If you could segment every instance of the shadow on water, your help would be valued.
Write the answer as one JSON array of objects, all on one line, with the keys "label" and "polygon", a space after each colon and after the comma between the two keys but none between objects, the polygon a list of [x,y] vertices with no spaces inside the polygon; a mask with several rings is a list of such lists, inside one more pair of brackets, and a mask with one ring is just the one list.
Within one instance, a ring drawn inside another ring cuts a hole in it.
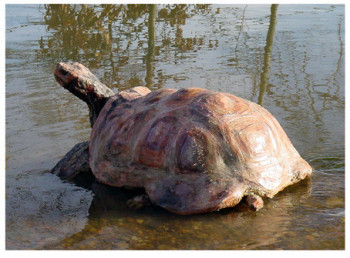
[{"label": "shadow on water", "polygon": [[[47,245],[44,249],[164,249],[256,249],[267,247],[279,248],[278,241],[294,233],[280,230],[292,223],[284,218],[289,215],[303,202],[309,198],[311,191],[311,180],[306,180],[298,184],[287,188],[285,192],[281,193],[274,199],[266,200],[264,209],[258,212],[251,211],[244,202],[232,208],[210,213],[186,216],[173,214],[161,208],[151,205],[138,209],[128,208],[127,201],[136,195],[140,194],[143,190],[131,190],[106,186],[95,181],[84,182],[84,187],[88,186],[95,195],[89,209],[88,221],[82,230],[64,239],[56,245]],[[265,223],[267,216],[269,223]],[[80,178],[79,184],[83,183]]]}]

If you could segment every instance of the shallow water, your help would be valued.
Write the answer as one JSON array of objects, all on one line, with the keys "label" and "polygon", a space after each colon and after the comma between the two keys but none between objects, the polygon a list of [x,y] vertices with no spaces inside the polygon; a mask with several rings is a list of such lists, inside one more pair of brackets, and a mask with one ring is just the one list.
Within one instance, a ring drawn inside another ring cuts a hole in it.
[{"label": "shallow water", "polygon": [[[280,5],[271,9],[271,5],[189,5],[128,6],[90,5],[6,5],[6,249],[327,249],[345,249],[345,242],[344,119],[345,94],[344,77],[344,5]],[[89,138],[90,131],[87,106],[56,84],[52,72],[55,64],[62,60],[73,60],[83,63],[116,92],[137,85],[146,85],[152,89],[165,88],[199,87],[226,92],[263,104],[280,122],[298,151],[315,168],[312,178],[286,189],[272,199],[265,201],[265,207],[258,212],[249,211],[243,203],[235,208],[207,214],[188,216],[178,216],[156,207],[148,207],[138,210],[129,209],[125,203],[134,193],[108,187],[94,182],[89,189],[60,180],[49,172],[59,159],[75,144]]]}]

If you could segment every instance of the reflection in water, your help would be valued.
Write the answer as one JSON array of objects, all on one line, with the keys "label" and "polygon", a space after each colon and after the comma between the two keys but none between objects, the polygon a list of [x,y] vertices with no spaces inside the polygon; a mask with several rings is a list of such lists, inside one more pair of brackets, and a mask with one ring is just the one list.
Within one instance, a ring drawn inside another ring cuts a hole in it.
[{"label": "reflection in water", "polygon": [[151,89],[152,89],[153,83],[153,75],[154,71],[153,64],[154,55],[155,39],[155,23],[156,9],[156,5],[152,3],[149,7],[148,29],[148,48],[146,58],[146,76],[145,80],[146,82],[146,86]]},{"label": "reflection in water", "polygon": [[241,36],[243,31],[245,18],[245,13],[248,6],[246,5],[243,10],[242,13],[241,23],[238,28],[239,33],[238,34],[235,38],[237,43],[236,42],[235,51],[235,57],[236,59],[234,60],[238,60],[238,50],[240,45],[239,42]]},{"label": "reflection in water", "polygon": [[[208,249],[264,249],[265,247],[278,248],[277,242],[294,235],[293,231],[283,230],[290,226],[291,221],[284,219],[297,209],[299,205],[309,198],[311,193],[311,184],[309,179],[289,188],[272,199],[266,201],[264,210],[258,213],[250,210],[244,202],[233,208],[207,214],[184,216],[173,214],[158,207],[152,206],[145,207],[139,210],[132,209],[126,206],[126,201],[140,192],[111,187],[95,182],[90,187],[95,195],[90,207],[88,221],[82,230],[64,239],[56,245],[49,245],[44,249],[202,249],[204,245]],[[222,235],[229,235],[230,238],[222,239]],[[307,229],[307,234],[311,234],[315,231]],[[266,223],[267,215],[269,223]]]},{"label": "reflection in water", "polygon": [[[344,170],[344,90],[344,5],[278,5],[278,27],[276,23],[277,5],[229,5],[39,5],[8,5],[6,16],[6,133],[7,166],[6,177],[6,248],[19,249],[200,249],[344,249],[344,201],[345,197]],[[281,123],[300,154],[308,160],[315,170],[312,180],[287,189],[271,200],[266,200],[264,209],[258,212],[251,212],[243,205],[229,210],[188,217],[176,216],[154,206],[132,211],[124,203],[132,193],[94,184],[91,191],[59,180],[44,172],[52,167],[75,143],[88,139],[90,132],[87,109],[84,104],[57,86],[52,75],[53,66],[58,60],[69,60],[83,62],[105,83],[117,91],[141,84],[156,88],[204,87],[212,90],[228,92],[253,101],[259,98],[259,85],[262,103],[264,94],[269,94],[269,100],[263,104]],[[270,59],[273,35],[273,58]]]},{"label": "reflection in water", "polygon": [[[338,83],[338,78],[340,77],[342,81],[344,77],[342,73],[343,71],[342,67],[343,63],[344,51],[344,43],[342,37],[343,33],[341,32],[343,31],[342,26],[344,24],[342,16],[341,18],[340,16],[339,20],[337,32],[338,36],[339,46],[339,55],[335,71],[334,72],[331,77],[333,78],[333,84],[336,88],[335,94],[336,96],[339,95],[341,89],[340,84],[341,86],[344,82],[343,81],[339,82]],[[329,88],[327,94],[331,95],[330,89]],[[331,84],[331,80],[328,80],[328,83]]]},{"label": "reflection in water", "polygon": [[266,44],[264,50],[264,63],[263,70],[261,74],[260,89],[258,100],[258,104],[262,106],[263,106],[264,98],[264,93],[265,93],[268,82],[268,74],[270,69],[271,49],[272,51],[273,39],[274,33],[277,20],[277,11],[278,5],[276,4],[272,4],[271,7],[271,11],[269,28],[267,34],[266,40]]},{"label": "reflection in water", "polygon": [[[209,5],[162,5],[157,13],[157,5],[130,4],[126,5],[82,5],[50,4],[45,6],[45,20],[48,29],[53,35],[47,38],[41,37],[39,43],[40,47],[39,58],[50,58],[54,64],[58,60],[72,60],[80,62],[91,69],[104,68],[102,81],[111,87],[115,87],[121,90],[134,86],[145,85],[151,88],[161,88],[165,78],[158,78],[158,82],[154,82],[154,56],[160,54],[159,51],[155,52],[156,40],[155,24],[165,25],[162,34],[163,39],[157,42],[158,48],[163,49],[170,47],[176,49],[175,58],[182,58],[182,53],[193,50],[196,45],[203,46],[203,38],[193,37],[184,37],[182,26],[186,25],[186,20],[199,13],[204,14],[211,12]],[[128,69],[128,78],[122,78],[123,69]]]}]

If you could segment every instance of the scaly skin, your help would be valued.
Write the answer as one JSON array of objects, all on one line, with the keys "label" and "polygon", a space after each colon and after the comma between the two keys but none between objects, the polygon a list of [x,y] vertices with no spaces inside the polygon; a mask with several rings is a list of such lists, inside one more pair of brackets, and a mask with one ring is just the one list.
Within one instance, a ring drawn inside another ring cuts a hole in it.
[{"label": "scaly skin", "polygon": [[54,72],[55,79],[58,83],[73,94],[88,104],[90,112],[90,122],[92,127],[96,119],[102,108],[106,102],[110,97],[116,95],[113,91],[98,80],[96,76],[91,73],[86,67],[79,63],[75,62],[69,62],[67,63],[61,62],[56,65]]}]

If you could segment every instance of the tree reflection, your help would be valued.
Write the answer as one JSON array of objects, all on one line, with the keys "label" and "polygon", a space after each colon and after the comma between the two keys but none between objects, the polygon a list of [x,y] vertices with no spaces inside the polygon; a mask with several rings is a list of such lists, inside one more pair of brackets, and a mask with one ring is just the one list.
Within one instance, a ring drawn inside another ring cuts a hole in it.
[{"label": "tree reflection", "polygon": [[149,11],[148,32],[148,49],[146,57],[146,79],[145,77],[146,85],[147,87],[152,88],[153,84],[153,74],[154,70],[153,63],[154,56],[155,38],[155,21],[156,9],[156,5],[152,4],[150,5],[149,6]]},{"label": "tree reflection", "polygon": [[[121,89],[142,84],[152,88],[158,88],[162,86],[160,82],[154,83],[154,57],[160,54],[160,49],[170,46],[176,49],[176,53],[192,50],[194,46],[203,44],[203,39],[193,38],[184,38],[181,27],[186,24],[186,19],[193,17],[197,13],[203,14],[211,11],[209,5],[170,5],[160,6],[158,13],[156,5],[133,4],[125,5],[111,5],[107,4],[93,5],[50,4],[44,6],[45,10],[44,20],[53,36],[41,37],[39,43],[40,47],[39,58],[46,57],[55,62],[59,60],[72,60],[81,62],[92,69],[103,68],[108,85],[117,87]],[[175,35],[168,29],[162,36],[163,40],[156,41],[156,24],[164,24],[167,28],[175,28]],[[130,79],[121,78],[120,74],[123,67],[129,68]],[[139,56],[144,56],[140,63]],[[128,67],[132,63],[132,68]]]},{"label": "tree reflection", "polygon": [[262,106],[263,106],[264,98],[264,93],[265,93],[268,82],[268,74],[270,70],[270,65],[271,53],[273,42],[273,37],[277,20],[276,19],[277,15],[277,11],[278,5],[276,4],[272,4],[271,7],[270,23],[266,39],[266,44],[264,50],[264,62],[263,71],[261,74],[260,86],[260,90],[258,100],[258,104]]}]

